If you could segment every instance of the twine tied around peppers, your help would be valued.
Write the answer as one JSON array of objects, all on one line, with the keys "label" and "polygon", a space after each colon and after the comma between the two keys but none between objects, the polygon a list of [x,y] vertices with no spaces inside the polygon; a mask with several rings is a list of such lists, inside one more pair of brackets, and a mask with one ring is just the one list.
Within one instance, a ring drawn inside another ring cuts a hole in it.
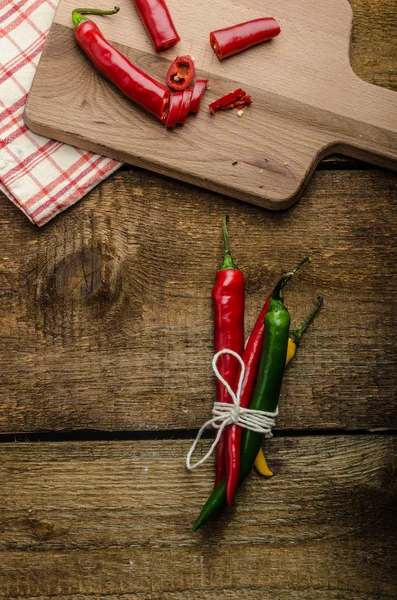
[{"label": "twine tied around peppers", "polygon": [[[264,434],[265,438],[272,438],[272,429],[275,423],[275,419],[278,414],[278,406],[275,412],[269,412],[240,407],[240,401],[242,386],[245,374],[245,365],[241,357],[235,351],[228,349],[223,349],[215,354],[212,361],[212,367],[216,377],[225,387],[234,403],[215,402],[212,411],[213,417],[203,424],[198,433],[187,455],[186,462],[187,469],[191,471],[203,464],[212,454],[225,428],[229,425],[236,424],[243,428],[256,432]],[[219,372],[217,365],[218,359],[224,354],[228,354],[234,356],[239,362],[241,367],[237,391],[235,394],[229,384],[222,376]],[[202,436],[205,429],[211,426],[218,430],[215,440],[206,455],[194,464],[192,464],[191,459]]]}]

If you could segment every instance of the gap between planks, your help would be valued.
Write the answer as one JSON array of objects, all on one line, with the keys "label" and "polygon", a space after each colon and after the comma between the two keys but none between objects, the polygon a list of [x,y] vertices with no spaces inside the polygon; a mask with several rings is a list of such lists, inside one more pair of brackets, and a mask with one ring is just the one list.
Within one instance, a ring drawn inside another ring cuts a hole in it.
[{"label": "gap between planks", "polygon": [[[25,443],[48,442],[60,443],[64,442],[127,441],[155,441],[178,440],[193,440],[197,434],[197,429],[189,429],[185,430],[163,430],[141,431],[111,431],[85,430],[58,432],[54,431],[28,433],[0,434],[0,444],[14,443]],[[285,429],[273,431],[273,437],[278,438],[300,437],[304,438],[309,437],[355,436],[397,436],[397,429],[390,428],[368,429],[325,429],[321,428],[313,429],[298,429]],[[202,439],[211,439],[214,434],[213,430],[209,429],[202,434]]]}]

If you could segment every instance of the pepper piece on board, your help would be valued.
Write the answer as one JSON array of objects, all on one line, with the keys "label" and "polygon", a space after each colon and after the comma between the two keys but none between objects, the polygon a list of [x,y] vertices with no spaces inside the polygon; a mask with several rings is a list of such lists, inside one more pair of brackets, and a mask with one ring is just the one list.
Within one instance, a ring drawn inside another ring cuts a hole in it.
[{"label": "pepper piece on board", "polygon": [[169,107],[168,117],[166,123],[166,128],[174,128],[177,124],[180,111],[182,106],[183,98],[183,92],[175,92],[171,97]]},{"label": "pepper piece on board", "polygon": [[[311,323],[317,313],[323,302],[323,298],[320,296],[317,300],[314,307],[303,323],[296,329],[290,332],[288,342],[286,361],[286,367],[288,365],[295,355],[297,347],[303,334]],[[262,475],[268,477],[273,475],[272,471],[268,467],[262,448],[258,452],[254,465],[257,471]]]},{"label": "pepper piece on board", "polygon": [[[245,365],[245,373],[241,388],[240,405],[243,408],[248,408],[254,388],[258,372],[264,340],[265,332],[265,317],[270,303],[271,295],[266,300],[246,344],[242,358]],[[240,471],[241,439],[242,439],[243,429],[237,425],[230,425],[226,431],[226,482],[227,504],[231,507],[235,492],[238,486]],[[277,284],[276,289],[282,280],[286,286],[287,281],[287,276],[289,276],[288,282],[299,271],[304,264],[312,262],[309,256],[301,260],[293,270],[283,276]],[[236,391],[238,387],[239,379],[237,376],[232,390]]]},{"label": "pepper piece on board", "polygon": [[[278,403],[285,366],[288,342],[290,319],[289,313],[283,303],[282,291],[286,283],[291,278],[288,272],[280,281],[271,295],[268,309],[265,318],[265,327],[266,331],[260,363],[259,370],[250,404],[250,409],[272,412],[276,410]],[[239,484],[243,482],[251,469],[261,446],[262,434],[245,429],[242,438]],[[204,506],[193,528],[193,532],[198,529],[226,503],[226,477],[223,477]]]},{"label": "pepper piece on board", "polygon": [[240,88],[239,88],[231,92],[209,104],[209,108],[212,115],[214,115],[216,111],[221,110],[226,110],[234,108],[239,108],[243,107],[252,103],[252,100],[250,96],[246,94],[246,92]]},{"label": "pepper piece on board", "polygon": [[183,91],[183,95],[182,102],[179,114],[177,121],[177,123],[183,125],[189,113],[189,109],[191,101],[193,91],[190,89],[186,89]]},{"label": "pepper piece on board", "polygon": [[193,89],[193,92],[189,112],[194,113],[198,113],[199,111],[200,104],[208,82],[208,80],[202,79],[196,79]]},{"label": "pepper piece on board", "polygon": [[[216,282],[212,292],[214,311],[214,338],[215,354],[223,349],[232,350],[241,356],[244,350],[244,315],[245,293],[245,281],[242,271],[236,267],[231,255],[227,227],[227,217],[223,218],[223,232],[225,247],[224,259],[216,275]],[[239,362],[231,355],[225,354],[220,357],[217,365],[219,372],[229,385],[233,386],[236,377],[240,370]],[[215,488],[225,473],[225,450],[226,432],[224,431],[216,447],[216,469]],[[217,378],[216,387],[217,402],[232,402],[231,398],[224,385]]]},{"label": "pepper piece on board", "polygon": [[139,14],[157,52],[163,51],[176,45],[180,40],[167,6],[165,0],[133,0],[135,6]]},{"label": "pepper piece on board", "polygon": [[253,46],[271,39],[280,34],[280,27],[277,21],[271,17],[267,18],[261,18],[245,22],[226,28],[214,31],[210,33],[210,43],[219,60],[226,58],[243,51]]},{"label": "pepper piece on board", "polygon": [[128,58],[111,45],[104,37],[96,24],[84,16],[85,14],[104,15],[111,15],[118,12],[120,8],[116,7],[112,10],[106,11],[95,9],[75,9],[72,13],[75,39],[80,47],[85,53],[99,72],[112,83],[118,87],[124,95],[138,104],[163,122],[167,120],[168,106],[170,95],[169,89],[164,85],[158,82],[130,62]]},{"label": "pepper piece on board", "polygon": [[189,87],[194,78],[195,72],[195,68],[193,60],[191,57],[186,55],[187,56],[178,56],[171,64],[167,73],[166,80],[169,87],[176,91],[182,91]]}]

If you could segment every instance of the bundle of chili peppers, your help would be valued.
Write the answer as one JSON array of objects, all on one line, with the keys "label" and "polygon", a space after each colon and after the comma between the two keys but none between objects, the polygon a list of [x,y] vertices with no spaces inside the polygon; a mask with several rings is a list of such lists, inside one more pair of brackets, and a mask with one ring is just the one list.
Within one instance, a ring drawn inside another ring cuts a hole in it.
[{"label": "bundle of chili peppers", "polygon": [[[156,117],[169,128],[184,124],[189,113],[198,113],[200,105],[208,80],[197,78],[194,83],[195,72],[194,61],[190,56],[177,56],[170,66],[166,78],[168,88],[137,67],[124,55],[115,48],[104,37],[96,24],[83,15],[89,14],[98,15],[112,15],[120,11],[117,6],[112,10],[103,10],[92,8],[80,8],[72,11],[72,18],[77,42],[99,72],[121,90],[123,94]],[[224,59],[277,36],[280,32],[280,27],[274,18],[261,18],[210,32],[210,43],[219,60]],[[157,52],[163,51],[176,45],[180,40],[165,0],[132,0]],[[211,115],[217,111],[243,107],[251,104],[252,98],[240,88],[209,104]]]},{"label": "bundle of chili peppers", "polygon": [[[318,298],[314,308],[300,327],[290,332],[290,315],[283,302],[283,289],[305,263],[311,262],[310,257],[306,257],[293,269],[282,276],[265,302],[244,349],[244,308],[245,286],[243,272],[234,264],[230,251],[226,216],[223,221],[223,232],[225,244],[225,256],[216,276],[216,283],[213,290],[215,351],[232,350],[242,359],[238,362],[232,354],[226,353],[218,358],[218,371],[234,392],[239,388],[239,404],[241,408],[273,415],[277,413],[279,397],[285,368],[295,354],[300,339],[322,304],[322,297]],[[194,525],[194,530],[198,529],[226,503],[231,506],[237,487],[242,483],[254,464],[261,474],[271,475],[261,448],[263,434],[254,429],[244,428],[234,422],[224,429],[216,447],[216,467],[215,488]],[[231,402],[226,387],[217,380],[217,403]]]}]

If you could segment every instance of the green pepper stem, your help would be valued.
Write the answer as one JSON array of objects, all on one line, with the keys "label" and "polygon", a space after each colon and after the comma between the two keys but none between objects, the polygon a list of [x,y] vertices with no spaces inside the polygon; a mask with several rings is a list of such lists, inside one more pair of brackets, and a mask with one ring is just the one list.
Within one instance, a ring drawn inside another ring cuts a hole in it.
[{"label": "green pepper stem", "polygon": [[319,296],[312,310],[300,326],[294,330],[290,332],[289,336],[296,345],[298,345],[302,335],[306,330],[314,318],[319,309],[323,303],[323,297]]},{"label": "green pepper stem", "polygon": [[83,22],[89,20],[83,16],[84,14],[105,15],[112,15],[117,13],[120,9],[117,5],[111,10],[105,10],[90,8],[77,8],[72,11],[72,19],[75,29]]},{"label": "green pepper stem", "polygon": [[292,270],[291,274],[293,275],[298,271],[299,271],[302,266],[307,263],[311,263],[312,259],[310,256],[306,256],[305,258],[300,261],[296,267]]},{"label": "green pepper stem", "polygon": [[223,235],[224,239],[225,249],[224,258],[222,263],[219,269],[220,271],[228,269],[238,269],[233,260],[231,255],[230,248],[229,237],[227,227],[228,220],[228,216],[224,216],[222,224]]},{"label": "green pepper stem", "polygon": [[286,273],[282,276],[274,289],[272,293],[272,298],[282,300],[283,298],[283,290],[285,286],[291,279],[301,268],[304,264],[312,262],[311,256],[307,256],[298,263],[295,268],[291,271]]}]

